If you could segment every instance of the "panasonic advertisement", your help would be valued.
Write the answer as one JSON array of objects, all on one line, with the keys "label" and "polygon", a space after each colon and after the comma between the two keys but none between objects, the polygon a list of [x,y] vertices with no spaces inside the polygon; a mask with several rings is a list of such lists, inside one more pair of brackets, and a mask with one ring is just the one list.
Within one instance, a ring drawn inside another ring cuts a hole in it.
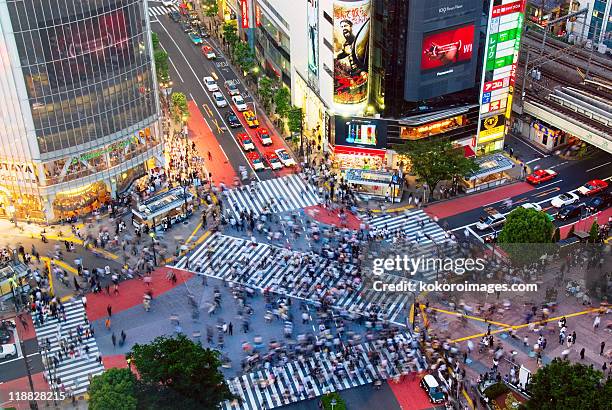
[{"label": "panasonic advertisement", "polygon": [[408,19],[405,86],[404,97],[406,101],[420,101],[460,91],[473,87],[475,82],[478,53],[479,25],[483,4],[482,0],[420,0],[410,2]]}]

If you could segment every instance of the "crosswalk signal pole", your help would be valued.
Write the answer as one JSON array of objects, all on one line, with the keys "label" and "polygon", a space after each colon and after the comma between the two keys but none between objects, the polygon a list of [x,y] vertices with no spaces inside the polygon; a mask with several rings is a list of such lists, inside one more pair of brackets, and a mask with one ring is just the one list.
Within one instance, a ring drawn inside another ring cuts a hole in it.
[{"label": "crosswalk signal pole", "polygon": [[30,390],[32,393],[33,398],[29,402],[30,409],[34,410],[38,410],[38,404],[34,399],[35,391],[31,374],[30,359],[27,358],[27,354],[23,340],[20,340],[21,349],[28,379]]}]

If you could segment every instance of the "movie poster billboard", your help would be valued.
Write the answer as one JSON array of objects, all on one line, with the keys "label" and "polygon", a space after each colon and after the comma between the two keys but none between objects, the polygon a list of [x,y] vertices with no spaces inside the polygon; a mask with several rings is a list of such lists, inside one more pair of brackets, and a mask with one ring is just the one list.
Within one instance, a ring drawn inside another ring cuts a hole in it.
[{"label": "movie poster billboard", "polygon": [[318,4],[319,0],[307,0],[307,18],[308,40],[308,66],[309,70],[314,76],[318,76],[318,65],[319,67],[318,58],[319,53],[318,46],[319,41],[318,24]]},{"label": "movie poster billboard", "polygon": [[474,25],[470,24],[465,26],[428,34],[424,35],[422,49],[421,70],[427,70],[451,67],[458,64],[471,61],[473,52],[474,34]]},{"label": "movie poster billboard", "polygon": [[367,100],[368,80],[371,1],[367,0],[359,1],[341,1],[335,2],[333,8],[334,20],[334,103],[351,105],[361,103]]}]

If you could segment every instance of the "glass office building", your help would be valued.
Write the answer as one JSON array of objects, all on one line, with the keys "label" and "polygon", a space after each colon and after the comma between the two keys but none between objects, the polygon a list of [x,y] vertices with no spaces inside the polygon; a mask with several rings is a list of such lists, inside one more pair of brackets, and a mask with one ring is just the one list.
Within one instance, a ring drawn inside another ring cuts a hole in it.
[{"label": "glass office building", "polygon": [[0,216],[39,221],[50,221],[91,212],[105,202],[126,192],[134,180],[144,175],[148,169],[163,164],[162,141],[159,126],[160,111],[153,62],[146,0],[0,0]]}]

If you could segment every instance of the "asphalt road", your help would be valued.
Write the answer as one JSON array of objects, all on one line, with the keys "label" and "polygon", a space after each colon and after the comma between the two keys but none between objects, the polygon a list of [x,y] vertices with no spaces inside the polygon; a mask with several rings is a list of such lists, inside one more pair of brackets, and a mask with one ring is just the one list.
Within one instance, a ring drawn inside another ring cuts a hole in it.
[{"label": "asphalt road", "polygon": [[[603,179],[612,184],[612,155],[605,152],[600,151],[585,159],[578,161],[565,161],[553,156],[541,158],[536,157],[532,160],[527,161],[532,168],[552,169],[559,173],[557,177],[549,182],[545,182],[529,192],[479,207],[447,218],[441,219],[441,223],[447,223],[450,229],[454,231],[461,231],[468,227],[476,232],[474,225],[483,216],[497,213],[506,214],[515,208],[527,203],[537,203],[547,212],[553,216],[558,210],[550,205],[550,200],[563,193],[574,192],[585,183],[594,179]],[[553,222],[558,226],[570,224],[580,218],[574,218],[566,220]],[[477,233],[482,236],[490,235],[494,232],[491,230]],[[507,199],[512,200],[512,205],[508,206]],[[580,198],[583,202],[589,199]]]},{"label": "asphalt road", "polygon": [[[231,66],[223,53],[222,48],[212,37],[204,39],[204,44],[210,45],[214,50],[217,56],[216,60],[208,60],[203,54],[200,46],[193,45],[187,34],[183,32],[178,24],[174,22],[166,15],[158,16],[158,22],[151,22],[152,30],[158,34],[161,46],[166,50],[170,59],[170,70],[173,83],[172,91],[183,92],[190,99],[194,100],[208,125],[210,127],[237,174],[240,166],[246,166],[250,173],[255,173],[250,163],[234,137],[240,132],[247,132],[255,143],[260,154],[264,151],[256,139],[253,129],[244,128],[245,122],[242,114],[237,112],[231,103],[231,97],[223,85],[226,80],[235,83],[249,108],[255,110],[260,123],[264,114],[255,104],[240,78]],[[228,107],[218,108],[212,98],[212,93],[207,91],[202,80],[206,76],[211,76],[216,79],[220,90],[229,103]],[[244,127],[231,129],[227,123],[225,117],[230,110],[234,110]],[[268,168],[255,174],[258,179],[265,180],[276,177],[276,173]]]},{"label": "asphalt road", "polygon": [[30,362],[31,373],[33,374],[43,371],[43,366],[41,356],[38,350],[38,343],[35,338],[24,341],[22,355],[17,358],[6,359],[0,360],[0,383],[6,382],[18,378],[25,377],[27,373],[23,357],[24,353]]}]

